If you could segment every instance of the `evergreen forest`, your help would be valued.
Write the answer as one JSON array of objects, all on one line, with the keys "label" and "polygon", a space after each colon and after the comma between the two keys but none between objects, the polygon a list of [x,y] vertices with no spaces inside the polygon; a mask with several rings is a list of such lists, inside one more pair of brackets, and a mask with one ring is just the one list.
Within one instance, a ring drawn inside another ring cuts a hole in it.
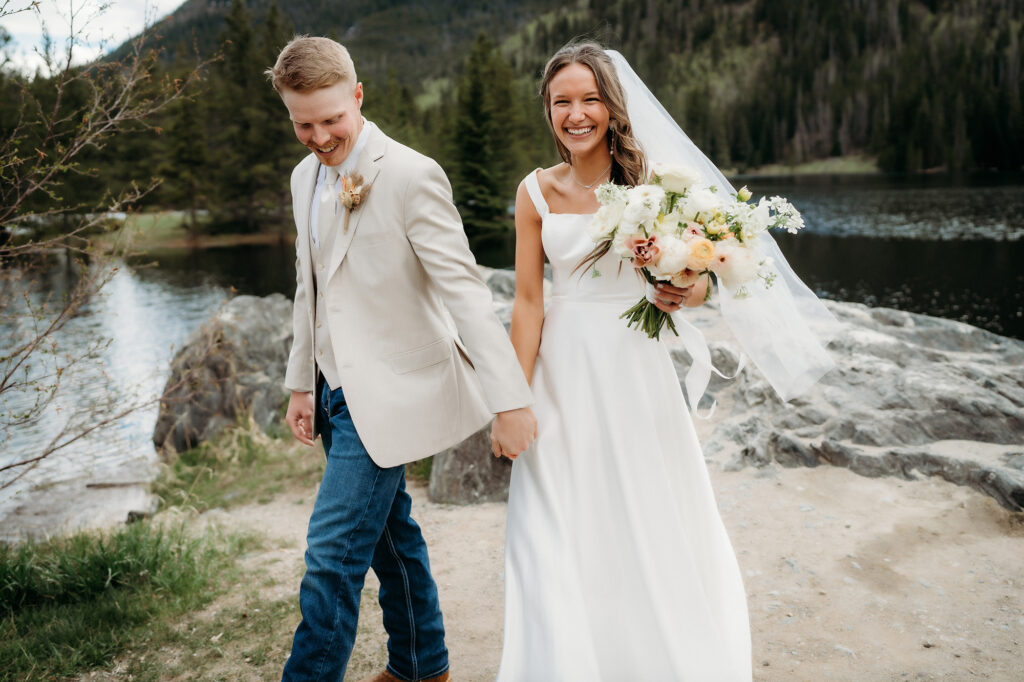
[{"label": "evergreen forest", "polygon": [[[447,171],[472,244],[482,252],[506,248],[514,189],[525,172],[558,161],[536,92],[540,71],[548,57],[571,39],[591,38],[622,52],[689,135],[722,168],[741,173],[769,164],[793,165],[828,157],[861,156],[874,160],[881,171],[905,173],[1019,170],[1024,166],[1023,0],[581,0],[561,6],[538,0],[505,0],[483,3],[466,0],[291,0],[190,0],[150,30],[155,83],[184,78],[201,58],[210,60],[192,91],[146,124],[136,124],[83,154],[81,172],[67,172],[58,191],[36,201],[85,201],[139,179],[162,178],[159,188],[141,200],[142,207],[184,209],[193,232],[291,231],[288,174],[306,152],[295,140],[285,109],[262,73],[294,33],[330,36],[349,46],[365,89],[364,114],[393,137],[437,159]],[[48,77],[0,70],[0,136],[25,117],[26,96],[42,110],[55,106]]]}]

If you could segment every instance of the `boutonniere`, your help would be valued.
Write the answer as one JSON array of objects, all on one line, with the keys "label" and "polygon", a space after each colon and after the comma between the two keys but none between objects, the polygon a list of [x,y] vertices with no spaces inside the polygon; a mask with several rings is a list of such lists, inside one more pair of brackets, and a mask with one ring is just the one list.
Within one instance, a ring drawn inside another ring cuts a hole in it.
[{"label": "boutonniere", "polygon": [[364,202],[371,188],[372,183],[368,183],[364,184],[364,180],[360,173],[347,173],[341,177],[341,190],[338,194],[338,198],[340,202],[347,210],[343,231],[347,233],[350,219],[352,211]]}]

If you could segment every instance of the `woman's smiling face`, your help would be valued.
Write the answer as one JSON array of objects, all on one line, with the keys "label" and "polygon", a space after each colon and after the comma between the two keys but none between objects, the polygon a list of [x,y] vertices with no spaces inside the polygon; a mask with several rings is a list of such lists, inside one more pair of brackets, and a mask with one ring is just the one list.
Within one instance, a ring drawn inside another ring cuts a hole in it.
[{"label": "woman's smiling face", "polygon": [[553,76],[549,85],[551,123],[557,137],[575,158],[592,151],[599,145],[606,144],[609,121],[609,113],[604,103],[594,74],[589,67],[579,63],[570,63]]}]

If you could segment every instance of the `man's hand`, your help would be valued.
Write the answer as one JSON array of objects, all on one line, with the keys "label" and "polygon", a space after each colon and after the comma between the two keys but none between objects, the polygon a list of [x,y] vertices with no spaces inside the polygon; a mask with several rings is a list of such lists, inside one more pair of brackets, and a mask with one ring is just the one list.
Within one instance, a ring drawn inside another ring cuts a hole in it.
[{"label": "man's hand", "polygon": [[492,450],[496,458],[502,456],[514,459],[530,445],[537,435],[537,422],[529,406],[498,413],[492,424],[491,433]]},{"label": "man's hand", "polygon": [[312,392],[305,392],[291,391],[286,417],[286,421],[294,437],[304,444],[310,446],[314,445],[313,438],[313,418],[314,402]]}]

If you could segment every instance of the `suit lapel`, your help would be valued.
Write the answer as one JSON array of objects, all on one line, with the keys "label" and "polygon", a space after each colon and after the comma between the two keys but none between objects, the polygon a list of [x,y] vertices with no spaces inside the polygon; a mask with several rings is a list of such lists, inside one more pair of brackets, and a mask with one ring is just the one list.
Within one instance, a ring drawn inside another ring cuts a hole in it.
[{"label": "suit lapel", "polygon": [[[329,263],[328,279],[334,274],[343,261],[356,232],[361,219],[367,209],[367,203],[374,201],[374,192],[372,187],[367,195],[366,202],[355,209],[350,217],[347,233],[344,229],[344,225],[346,210],[342,208],[333,228],[337,230],[334,246]],[[372,184],[380,171],[380,161],[384,154],[386,146],[386,137],[375,127],[369,131],[370,136],[357,163],[354,172],[362,176],[364,184]]]}]

